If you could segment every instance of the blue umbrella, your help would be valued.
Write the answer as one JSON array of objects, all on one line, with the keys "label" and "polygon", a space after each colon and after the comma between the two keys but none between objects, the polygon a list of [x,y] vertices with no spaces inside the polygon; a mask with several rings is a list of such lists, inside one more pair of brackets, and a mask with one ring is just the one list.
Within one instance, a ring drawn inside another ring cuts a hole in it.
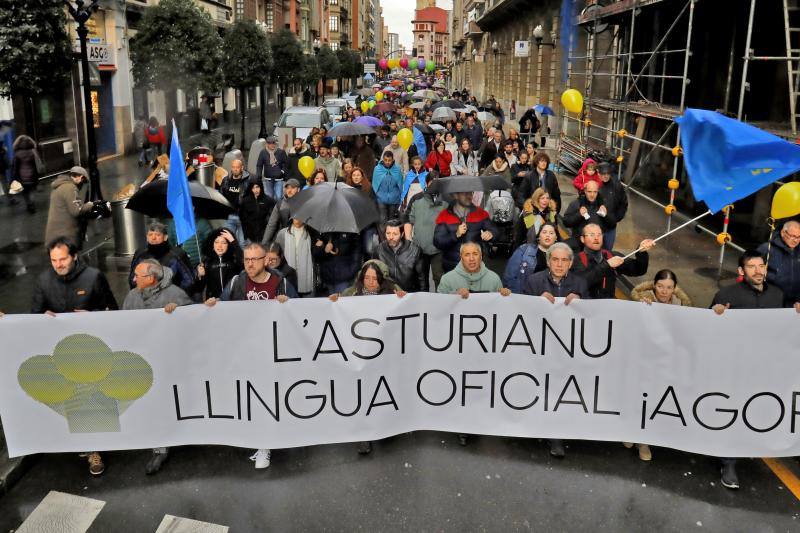
[{"label": "blue umbrella", "polygon": [[542,115],[550,115],[555,116],[555,114],[553,110],[548,106],[542,104],[538,104],[533,107],[534,111]]}]

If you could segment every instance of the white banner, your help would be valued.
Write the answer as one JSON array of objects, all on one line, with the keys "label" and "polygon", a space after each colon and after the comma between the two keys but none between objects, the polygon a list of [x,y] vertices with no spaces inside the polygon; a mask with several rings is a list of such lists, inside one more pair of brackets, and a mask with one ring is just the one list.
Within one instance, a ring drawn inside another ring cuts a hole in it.
[{"label": "white banner", "polygon": [[14,315],[0,319],[0,413],[11,456],[41,452],[128,449],[195,444],[213,444],[257,448],[280,448],[349,441],[372,440],[417,429],[477,434],[638,442],[718,456],[800,456],[797,428],[800,411],[800,317],[792,310],[729,311],[719,317],[709,310],[616,301],[578,301],[568,306],[533,297],[477,294],[464,301],[456,296],[413,294],[401,299],[394,296],[343,298],[334,303],[321,299],[222,303],[211,309],[197,304],[166,315],[162,310],[64,314],[57,317]]}]

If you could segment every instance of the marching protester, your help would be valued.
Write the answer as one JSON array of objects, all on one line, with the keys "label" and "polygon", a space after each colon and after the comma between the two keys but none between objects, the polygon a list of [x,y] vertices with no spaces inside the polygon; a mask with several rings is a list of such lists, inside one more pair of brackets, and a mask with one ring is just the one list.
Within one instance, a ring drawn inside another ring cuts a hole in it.
[{"label": "marching protester", "polygon": [[41,174],[40,170],[42,163],[35,141],[29,135],[21,135],[13,142],[13,158],[11,162],[11,180],[17,180],[22,186],[22,193],[28,213],[33,214],[37,211],[32,196],[37,187]]},{"label": "marching protester", "polygon": [[[118,310],[118,305],[104,274],[96,268],[87,265],[79,259],[77,246],[66,237],[58,237],[48,244],[48,250],[51,268],[44,271],[38,278],[34,287],[31,309],[31,313],[38,314],[43,313],[53,317],[60,313]],[[93,451],[80,455],[87,459],[91,476],[99,476],[105,471],[105,465],[99,453]]]},{"label": "marching protester", "polygon": [[460,259],[460,246],[467,242],[490,242],[497,236],[497,229],[491,221],[488,213],[482,208],[473,205],[473,192],[458,192],[453,195],[454,203],[441,211],[436,220],[436,226],[434,232],[434,245],[442,252],[442,264],[444,272],[449,272],[457,265]]},{"label": "marching protester", "polygon": [[603,199],[599,194],[599,184],[595,181],[589,181],[586,185],[581,195],[568,206],[563,216],[563,221],[566,226],[572,230],[573,243],[573,247],[577,249],[577,237],[583,233],[583,228],[588,224],[596,224],[604,231],[608,229],[609,225],[614,224],[613,215],[605,205]]},{"label": "marching protester", "polygon": [[251,181],[247,187],[240,201],[239,208],[239,217],[241,224],[241,232],[243,236],[242,242],[259,242],[263,236],[267,226],[268,220],[275,207],[276,203],[273,197],[264,193],[261,182]]},{"label": "marching protester", "polygon": [[293,218],[289,226],[280,230],[277,235],[274,242],[284,250],[286,264],[296,271],[297,286],[295,287],[300,297],[312,297],[316,286],[315,266],[312,255],[312,236],[308,228],[301,220]]},{"label": "marching protester", "polygon": [[524,202],[516,227],[517,241],[522,240],[519,235],[525,235],[532,227],[536,233],[540,227],[546,223],[558,224],[560,218],[557,213],[557,205],[548,192],[543,188],[537,188],[533,193],[529,199]]},{"label": "marching protester", "polygon": [[420,259],[423,276],[420,290],[427,293],[429,289],[429,271],[437,287],[443,274],[442,255],[440,250],[434,243],[434,233],[437,219],[440,213],[448,207],[447,203],[442,200],[429,188],[412,197],[404,214],[404,233],[406,239],[410,239],[421,248],[422,255]]},{"label": "marching protester", "polygon": [[[243,162],[239,159],[234,159],[231,163],[231,172],[223,178],[219,188],[220,192],[231,205],[235,209],[233,213],[229,214],[225,224],[228,229],[235,235],[240,242],[244,242],[246,237],[243,232],[243,225],[241,219],[241,213],[240,206],[245,195],[249,193],[251,184],[256,182],[244,168]],[[263,183],[259,181],[256,183]]]},{"label": "marching protester", "polygon": [[312,247],[312,256],[319,268],[321,282],[328,295],[341,292],[350,285],[362,262],[361,235],[354,233],[325,233],[318,236]]},{"label": "marching protester", "polygon": [[388,150],[383,153],[381,162],[375,166],[371,180],[372,188],[377,199],[380,218],[380,222],[383,223],[392,218],[396,218],[398,214],[398,208],[402,198],[401,196],[404,180],[400,169],[394,160],[394,153]]},{"label": "marching protester", "polygon": [[506,265],[503,277],[503,284],[514,293],[521,294],[523,283],[529,273],[539,272],[547,268],[546,251],[558,240],[558,230],[555,224],[548,221],[540,225],[538,231],[534,226],[528,230],[526,242],[514,251]]},{"label": "marching protester", "polygon": [[[414,156],[411,160],[411,168],[404,177],[403,186],[400,197],[401,199],[400,211],[405,212],[410,199],[420,192],[424,191],[427,186],[427,179],[430,173],[423,164],[422,159],[418,156]],[[431,155],[435,154],[437,152],[432,152]]]},{"label": "marching protester", "polygon": [[623,260],[623,254],[603,248],[603,232],[599,225],[591,223],[584,225],[580,239],[584,249],[577,254],[577,259],[572,267],[575,272],[586,280],[589,288],[589,293],[592,299],[616,299],[616,283],[618,275],[635,276],[642,276],[647,272],[649,261],[649,251],[656,243],[650,239],[643,240],[634,256]]},{"label": "marching protester", "polygon": [[287,178],[293,178],[299,181],[305,180],[299,169],[299,160],[303,157],[308,156],[313,158],[315,154],[312,156],[311,148],[300,138],[294,138],[292,146],[287,153],[288,165]]},{"label": "marching protester", "polygon": [[[252,301],[275,300],[282,303],[298,296],[296,290],[284,277],[280,272],[267,267],[267,250],[261,243],[250,243],[244,247],[244,271],[232,278],[223,293],[222,300],[229,301],[240,301],[247,300]],[[270,467],[271,457],[271,449],[258,449],[250,458],[255,464],[255,469],[264,469]],[[204,303],[209,307],[214,307],[219,299],[210,297]]]},{"label": "marching protester", "polygon": [[391,219],[385,225],[385,240],[379,244],[377,251],[377,259],[387,265],[391,279],[396,283],[406,292],[416,292],[426,285],[427,270],[423,272],[422,250],[413,242],[406,239],[403,234],[403,223],[397,219]]},{"label": "marching protester", "polygon": [[162,265],[171,269],[173,274],[172,279],[173,283],[188,292],[195,281],[189,257],[181,247],[171,245],[168,239],[167,227],[161,222],[153,222],[148,226],[146,235],[147,245],[143,248],[136,251],[131,262],[129,281],[130,288],[135,287],[134,278],[135,268],[142,260],[150,258],[158,260]]},{"label": "marching protester", "polygon": [[204,299],[221,297],[224,289],[232,278],[240,273],[243,268],[242,251],[240,245],[231,232],[223,227],[211,233],[203,244],[202,253],[203,259],[197,267],[197,280],[191,292],[200,294]]},{"label": "marching protester", "polygon": [[289,178],[284,185],[284,194],[272,210],[261,240],[262,245],[266,245],[272,241],[279,230],[289,226],[291,218],[289,205],[288,201],[301,190],[301,181],[293,178]]},{"label": "marching protester", "polygon": [[532,169],[529,174],[521,179],[515,196],[515,200],[518,207],[522,208],[526,200],[539,188],[544,189],[549,195],[556,205],[555,209],[556,213],[560,213],[561,209],[561,193],[556,175],[548,168],[550,164],[550,159],[545,153],[534,155],[531,164]]},{"label": "marching protester", "polygon": [[289,170],[289,160],[285,151],[281,148],[277,148],[277,137],[273,136],[267,137],[265,146],[259,155],[257,162],[257,167],[255,179],[262,182],[263,188],[265,193],[273,197],[276,201],[280,201],[283,195],[284,181]]},{"label": "marching protester", "polygon": [[597,170],[601,182],[600,195],[602,196],[604,205],[610,214],[605,220],[605,225],[603,247],[608,250],[612,250],[616,239],[616,225],[621,222],[627,213],[628,205],[628,200],[626,190],[617,178],[612,175],[612,168],[610,164],[605,162],[598,165]]},{"label": "marching protester", "polygon": [[397,135],[392,135],[390,143],[382,153],[381,158],[386,151],[391,151],[393,156],[393,160],[400,168],[402,175],[404,175],[409,171],[410,165],[408,152],[401,147],[398,140]]},{"label": "marching protester", "polygon": [[45,242],[49,243],[59,237],[64,237],[71,241],[80,249],[82,245],[81,217],[88,215],[93,207],[93,202],[83,202],[79,197],[79,193],[83,186],[89,180],[89,174],[83,167],[73,166],[66,175],[60,175],[52,182],[48,217],[45,232]]},{"label": "marching protester", "polygon": [[771,242],[762,244],[758,249],[759,253],[768,258],[768,266],[767,279],[769,283],[776,286],[784,292],[784,307],[791,307],[800,301],[800,245],[800,222],[793,220],[788,220],[782,227],[778,235],[772,238]]},{"label": "marching protester", "polygon": [[452,156],[451,152],[447,150],[445,142],[441,140],[437,140],[434,144],[432,152],[428,156],[425,162],[425,167],[429,171],[436,171],[439,177],[445,177],[450,176],[451,170]]},{"label": "marching protester", "polygon": [[297,289],[298,283],[297,272],[285,259],[282,245],[276,242],[274,242],[267,246],[266,253],[267,251],[267,267],[272,270],[276,270],[282,274],[289,284]]},{"label": "marching protester", "polygon": [[327,142],[323,142],[319,148],[319,154],[315,161],[315,168],[324,170],[326,174],[328,181],[335,182],[343,177],[342,163],[331,155],[331,144]]},{"label": "marching protester", "polygon": [[460,142],[460,148],[453,159],[451,166],[451,175],[466,175],[475,176],[479,174],[479,170],[478,159],[472,149],[472,145],[470,139],[465,136]]}]

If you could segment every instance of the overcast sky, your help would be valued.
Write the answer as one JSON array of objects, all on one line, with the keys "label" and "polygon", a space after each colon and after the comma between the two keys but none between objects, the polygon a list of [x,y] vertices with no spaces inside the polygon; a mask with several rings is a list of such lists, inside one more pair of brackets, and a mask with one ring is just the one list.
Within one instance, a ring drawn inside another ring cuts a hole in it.
[{"label": "overcast sky", "polygon": [[[390,33],[399,33],[400,44],[406,48],[409,53],[413,39],[412,28],[411,23],[416,5],[416,0],[380,0],[383,11],[384,19],[389,29]],[[452,0],[437,0],[437,6],[448,10],[452,9]]]}]

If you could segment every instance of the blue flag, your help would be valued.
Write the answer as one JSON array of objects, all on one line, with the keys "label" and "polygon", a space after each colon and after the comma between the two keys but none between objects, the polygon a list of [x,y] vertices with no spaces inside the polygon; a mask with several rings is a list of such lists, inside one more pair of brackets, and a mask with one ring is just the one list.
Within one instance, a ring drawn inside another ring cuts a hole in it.
[{"label": "blue flag", "polygon": [[697,109],[686,109],[684,116],[674,118],[681,128],[681,142],[684,152],[685,164],[695,198],[705,202],[711,212],[715,212],[800,169],[800,146],[796,145],[755,127],[712,111]]},{"label": "blue flag", "polygon": [[170,151],[170,160],[167,193],[167,206],[174,219],[178,244],[182,244],[196,234],[196,228],[192,200],[184,165],[183,154],[178,139],[178,131],[173,119],[172,126],[172,139]]},{"label": "blue flag", "polygon": [[427,148],[423,133],[415,127],[413,129],[413,143],[417,148],[417,153],[420,158],[424,161],[427,156]]}]

